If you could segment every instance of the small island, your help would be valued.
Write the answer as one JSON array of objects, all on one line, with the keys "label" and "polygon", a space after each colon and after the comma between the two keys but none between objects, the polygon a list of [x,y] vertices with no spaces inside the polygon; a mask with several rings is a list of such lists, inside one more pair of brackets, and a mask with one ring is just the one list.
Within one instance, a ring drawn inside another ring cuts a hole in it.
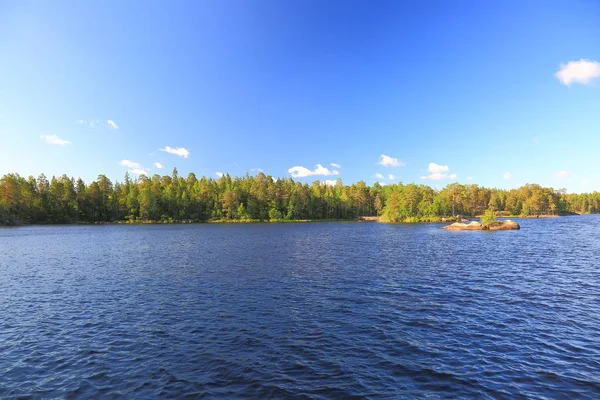
[{"label": "small island", "polygon": [[495,214],[493,210],[488,209],[481,218],[481,223],[474,221],[466,223],[457,222],[443,227],[444,229],[451,230],[485,230],[489,231],[508,230],[519,230],[520,228],[519,224],[511,220],[498,220],[495,218]]}]

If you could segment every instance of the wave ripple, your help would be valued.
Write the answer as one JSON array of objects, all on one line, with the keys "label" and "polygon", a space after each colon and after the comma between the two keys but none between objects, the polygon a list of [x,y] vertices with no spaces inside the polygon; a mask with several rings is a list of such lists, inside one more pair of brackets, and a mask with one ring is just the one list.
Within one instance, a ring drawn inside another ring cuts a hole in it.
[{"label": "wave ripple", "polygon": [[413,398],[600,398],[600,271],[599,216],[585,216],[523,221],[520,232],[445,232],[436,225],[398,225],[339,223],[255,225],[28,227],[0,230],[0,397],[67,398],[290,398],[294,399]]}]

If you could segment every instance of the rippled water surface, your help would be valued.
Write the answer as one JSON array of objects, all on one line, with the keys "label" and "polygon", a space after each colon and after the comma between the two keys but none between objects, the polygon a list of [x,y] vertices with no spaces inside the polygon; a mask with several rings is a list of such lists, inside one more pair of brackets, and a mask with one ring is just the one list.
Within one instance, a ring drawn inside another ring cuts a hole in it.
[{"label": "rippled water surface", "polygon": [[451,398],[600,398],[600,216],[581,216],[556,219],[520,220],[521,231],[483,232],[447,232],[435,224],[393,225],[370,223],[318,223],[296,224],[46,227],[0,228],[0,397],[181,398]]}]

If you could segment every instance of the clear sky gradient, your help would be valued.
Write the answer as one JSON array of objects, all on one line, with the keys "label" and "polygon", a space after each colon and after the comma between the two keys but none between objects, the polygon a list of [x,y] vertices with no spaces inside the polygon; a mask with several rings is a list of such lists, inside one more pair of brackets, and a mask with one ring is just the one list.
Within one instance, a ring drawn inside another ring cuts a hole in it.
[{"label": "clear sky gradient", "polygon": [[67,175],[90,181],[101,173],[121,182],[126,171],[169,174],[174,166],[183,177],[190,173],[215,177],[221,172],[242,175],[260,170],[275,177],[296,176],[300,182],[341,178],[344,182],[415,182],[441,187],[454,181],[508,189],[532,182],[576,192],[600,190],[600,2],[591,0],[537,1],[336,1],[332,0],[106,1],[5,1],[0,2],[0,173]]}]

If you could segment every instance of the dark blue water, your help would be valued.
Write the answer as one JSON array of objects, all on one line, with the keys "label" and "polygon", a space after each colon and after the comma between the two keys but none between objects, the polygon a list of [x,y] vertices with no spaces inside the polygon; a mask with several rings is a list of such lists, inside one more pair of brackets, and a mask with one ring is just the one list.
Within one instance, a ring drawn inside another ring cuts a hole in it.
[{"label": "dark blue water", "polygon": [[538,220],[521,220],[521,231],[481,232],[447,232],[435,224],[393,225],[370,223],[49,227],[0,228],[0,397],[181,398],[458,398],[600,398],[600,216],[585,216]]}]

